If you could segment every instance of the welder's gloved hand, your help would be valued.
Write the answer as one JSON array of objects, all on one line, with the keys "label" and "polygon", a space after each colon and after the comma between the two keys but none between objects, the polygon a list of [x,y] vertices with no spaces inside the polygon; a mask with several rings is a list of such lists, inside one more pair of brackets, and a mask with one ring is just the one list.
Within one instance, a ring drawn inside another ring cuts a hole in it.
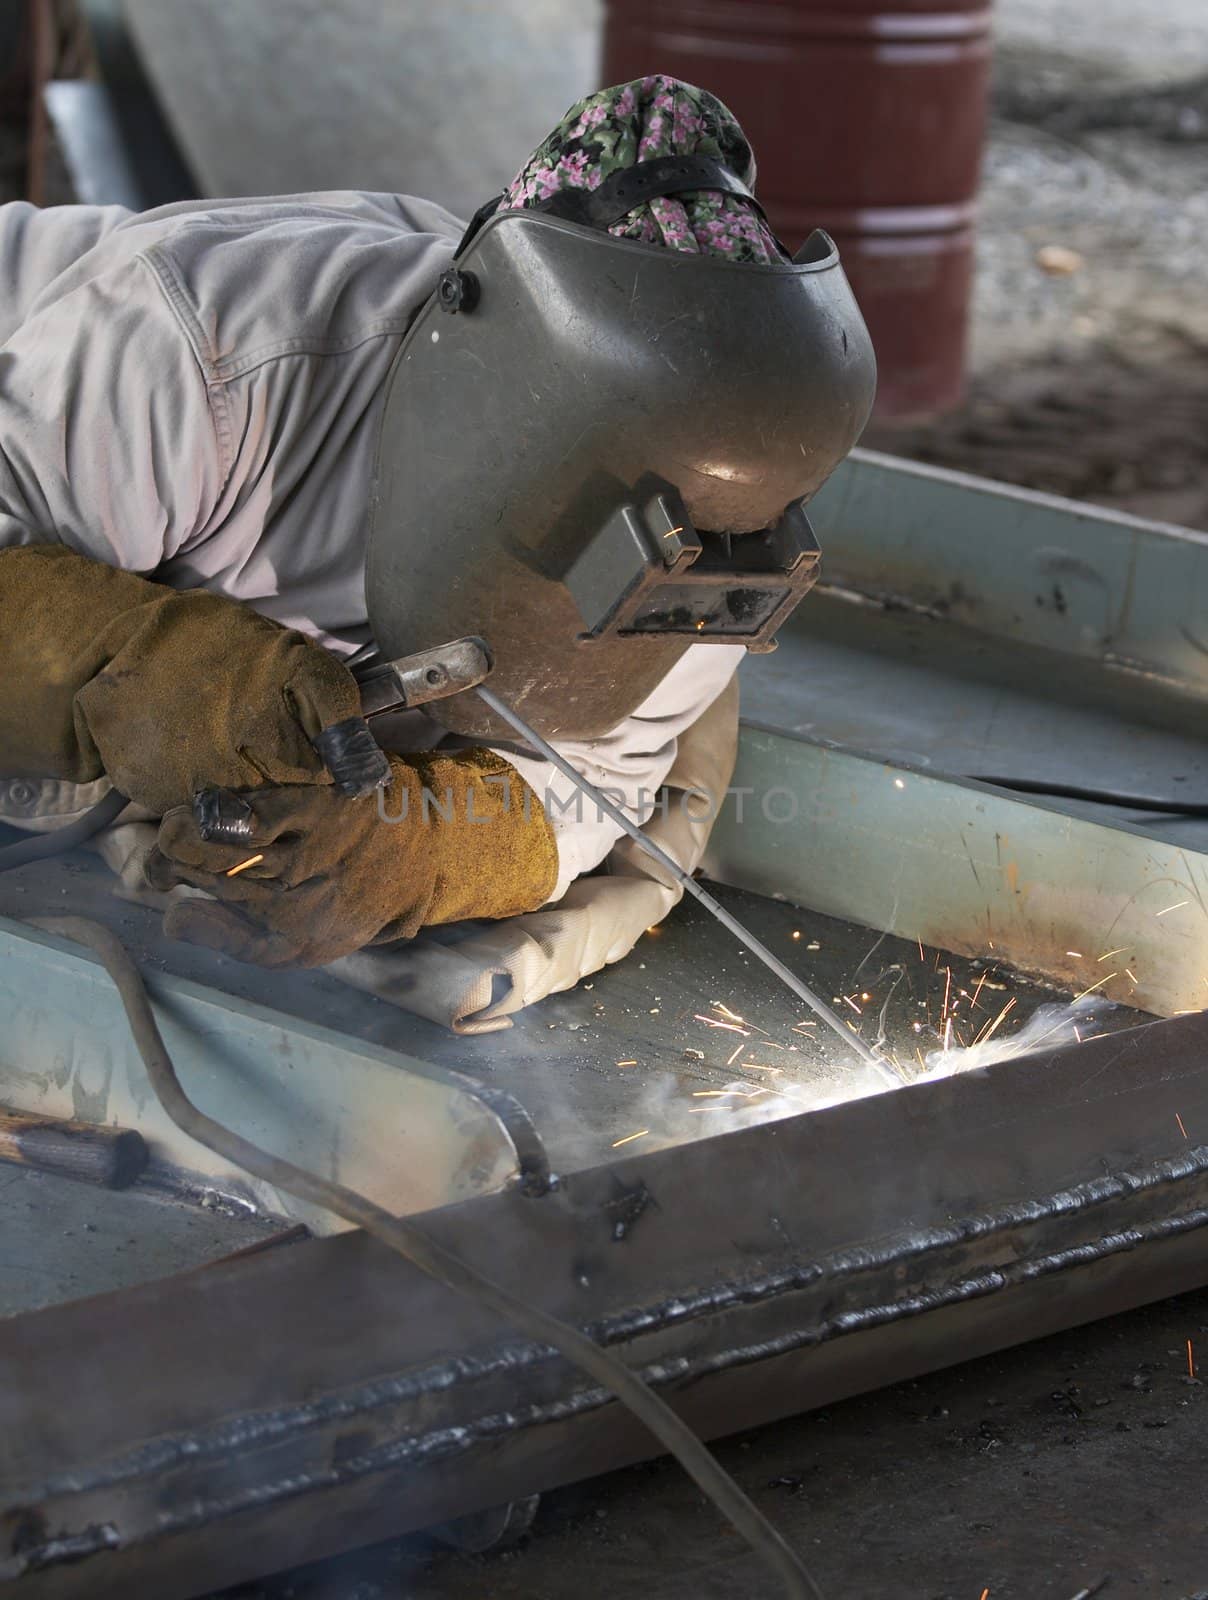
[{"label": "welder's gloved hand", "polygon": [[179,592],[84,557],[57,543],[0,550],[0,772],[9,777],[53,778],[84,784],[106,775],[118,790],[159,815],[188,801],[200,787],[327,783],[324,758],[311,741],[318,737],[337,777],[359,793],[385,777],[385,762],[361,718],[357,685],[344,664],[318,644],[224,597],[200,590]]},{"label": "welder's gloved hand", "polygon": [[[169,908],[163,925],[167,934],[265,966],[320,966],[370,944],[411,937],[423,926],[479,918],[501,918],[535,909],[545,902],[557,881],[557,845],[539,800],[507,762],[487,749],[390,757],[391,783],[378,794],[350,801],[328,787],[288,787],[210,798],[166,815],[146,870],[150,884],[161,891],[183,882],[206,890],[214,899],[191,897]],[[239,843],[207,842],[198,824],[208,811],[244,819]],[[263,858],[231,878],[226,874],[256,855]]]}]

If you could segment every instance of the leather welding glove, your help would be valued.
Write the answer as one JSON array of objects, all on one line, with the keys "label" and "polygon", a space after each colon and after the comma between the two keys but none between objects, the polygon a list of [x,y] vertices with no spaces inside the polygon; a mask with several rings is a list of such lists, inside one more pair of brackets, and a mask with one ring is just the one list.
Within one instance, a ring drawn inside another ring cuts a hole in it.
[{"label": "leather welding glove", "polygon": [[0,772],[9,777],[55,778],[83,785],[106,774],[116,789],[158,815],[187,802],[200,787],[328,782],[316,736],[335,776],[351,791],[363,792],[385,777],[385,762],[361,718],[357,685],[345,666],[322,646],[224,597],[201,590],[179,592],[51,544],[0,549]]},{"label": "leather welding glove", "polygon": [[[556,884],[558,857],[554,833],[536,796],[508,763],[490,750],[472,749],[451,754],[429,753],[390,757],[391,781],[378,795],[348,800],[329,787],[272,788],[240,795],[210,794],[165,816],[145,872],[152,887],[162,891],[183,883],[206,890],[214,900],[191,897],[167,909],[165,933],[266,967],[323,965],[368,945],[413,936],[423,926],[471,919],[508,917],[543,905]],[[203,836],[216,827],[239,842],[215,842]]]}]

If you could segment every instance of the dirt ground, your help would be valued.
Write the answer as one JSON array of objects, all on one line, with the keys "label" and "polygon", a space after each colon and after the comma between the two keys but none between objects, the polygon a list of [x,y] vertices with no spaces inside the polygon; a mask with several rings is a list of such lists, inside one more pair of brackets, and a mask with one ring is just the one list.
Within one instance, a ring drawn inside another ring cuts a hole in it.
[{"label": "dirt ground", "polygon": [[1053,351],[973,375],[965,405],[938,421],[912,426],[873,425],[862,442],[872,447],[938,465],[1194,528],[1208,529],[1208,345],[1178,326],[1139,317],[1078,356]]}]

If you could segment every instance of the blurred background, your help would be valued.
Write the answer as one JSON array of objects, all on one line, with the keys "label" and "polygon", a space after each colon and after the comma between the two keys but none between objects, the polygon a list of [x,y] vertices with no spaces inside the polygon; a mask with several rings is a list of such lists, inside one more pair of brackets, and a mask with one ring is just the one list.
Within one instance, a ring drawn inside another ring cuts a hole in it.
[{"label": "blurred background", "polygon": [[601,84],[658,71],[713,89],[744,122],[760,162],[759,190],[783,238],[794,248],[815,224],[833,231],[876,341],[882,374],[878,411],[866,445],[1196,527],[1208,527],[1208,11],[1205,0],[512,0],[241,0],[0,0],[0,199],[112,201],[142,207],[187,197],[360,188],[427,194],[464,216],[504,183],[573,99]]}]

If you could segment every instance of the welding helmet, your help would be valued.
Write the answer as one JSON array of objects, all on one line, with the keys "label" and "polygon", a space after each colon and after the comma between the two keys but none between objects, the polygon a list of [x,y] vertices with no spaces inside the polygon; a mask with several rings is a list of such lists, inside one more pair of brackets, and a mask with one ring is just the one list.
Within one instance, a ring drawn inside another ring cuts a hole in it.
[{"label": "welding helmet", "polygon": [[[816,231],[794,258],[769,266],[659,248],[610,235],[606,227],[650,196],[705,189],[753,197],[737,175],[712,158],[691,156],[644,161],[591,190],[563,190],[542,208],[483,207],[400,347],[387,384],[372,501],[367,570],[368,620],[382,654],[399,657],[472,633],[485,639],[494,660],[491,685],[546,737],[589,738],[607,733],[641,704],[694,641],[723,642],[762,651],[816,578],[819,555],[804,505],[856,442],[868,417],[876,381],[870,339],[829,236]],[[427,708],[445,728],[477,738],[506,738],[510,732],[473,693],[461,693]]]}]

